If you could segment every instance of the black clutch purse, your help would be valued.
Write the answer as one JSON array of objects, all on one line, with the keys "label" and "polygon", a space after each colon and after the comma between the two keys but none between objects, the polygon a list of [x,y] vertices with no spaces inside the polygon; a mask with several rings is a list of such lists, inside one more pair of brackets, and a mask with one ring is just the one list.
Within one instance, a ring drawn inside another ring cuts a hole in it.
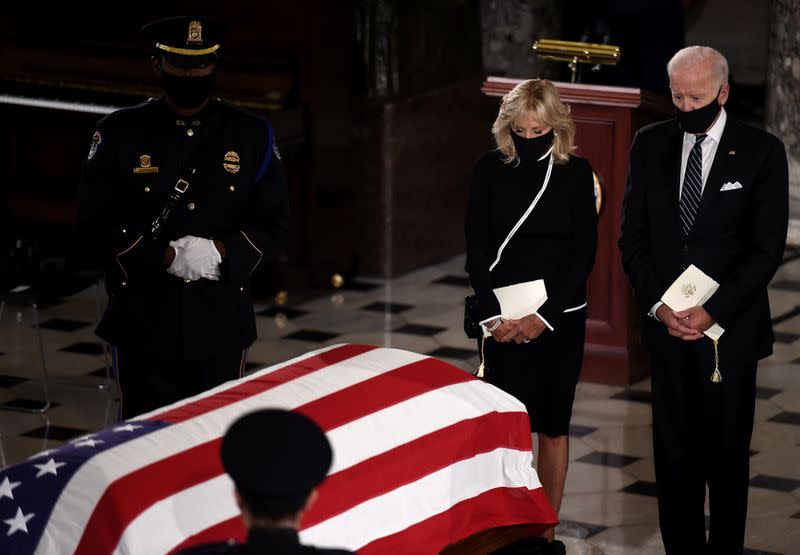
[{"label": "black clutch purse", "polygon": [[478,312],[478,298],[474,295],[465,296],[464,325],[464,330],[467,337],[477,339],[483,337],[483,330],[479,323]]}]

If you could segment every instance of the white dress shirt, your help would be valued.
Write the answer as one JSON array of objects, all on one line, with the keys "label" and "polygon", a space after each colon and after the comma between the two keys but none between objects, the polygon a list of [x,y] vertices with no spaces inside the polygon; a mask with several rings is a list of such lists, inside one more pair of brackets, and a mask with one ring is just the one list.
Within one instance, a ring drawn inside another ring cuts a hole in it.
[{"label": "white dress shirt", "polygon": [[[701,191],[704,192],[707,179],[719,144],[727,121],[727,115],[723,106],[716,121],[706,133],[706,139],[701,143],[702,157],[702,176]],[[681,163],[679,186],[679,193],[682,194],[684,179],[689,155],[697,139],[696,134],[683,132]],[[651,309],[650,315],[658,319],[656,314],[658,309],[663,303],[658,300]]]}]

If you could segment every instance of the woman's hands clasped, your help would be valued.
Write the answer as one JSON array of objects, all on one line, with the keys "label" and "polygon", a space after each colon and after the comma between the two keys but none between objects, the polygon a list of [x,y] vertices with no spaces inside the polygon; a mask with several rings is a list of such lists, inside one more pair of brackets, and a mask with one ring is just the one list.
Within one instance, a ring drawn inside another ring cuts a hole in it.
[{"label": "woman's hands clasped", "polygon": [[544,322],[535,314],[531,314],[517,320],[511,319],[503,319],[501,324],[491,332],[495,341],[504,342],[526,343],[537,338],[546,328]]}]

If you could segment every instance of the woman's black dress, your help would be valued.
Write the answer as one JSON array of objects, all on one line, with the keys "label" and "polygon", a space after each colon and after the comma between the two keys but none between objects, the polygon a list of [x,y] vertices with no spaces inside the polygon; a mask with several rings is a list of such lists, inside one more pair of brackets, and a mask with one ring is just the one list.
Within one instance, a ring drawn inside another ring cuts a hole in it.
[{"label": "woman's black dress", "polygon": [[543,184],[549,161],[548,156],[540,161],[521,160],[519,164],[503,164],[501,152],[491,150],[477,161],[472,182],[466,226],[467,246],[466,268],[479,301],[481,320],[500,314],[500,308],[492,289],[521,282],[543,279],[549,298],[537,313],[552,329],[547,329],[536,339],[527,344],[499,343],[488,337],[485,344],[485,380],[513,395],[525,404],[530,416],[532,430],[554,437],[568,434],[575,389],[583,359],[586,313],[586,281],[594,263],[597,240],[597,215],[595,207],[592,169],[585,159],[573,155],[565,165],[554,164],[548,185],[531,214],[506,245],[500,261],[490,273],[489,268],[494,261],[500,245],[531,203]]}]

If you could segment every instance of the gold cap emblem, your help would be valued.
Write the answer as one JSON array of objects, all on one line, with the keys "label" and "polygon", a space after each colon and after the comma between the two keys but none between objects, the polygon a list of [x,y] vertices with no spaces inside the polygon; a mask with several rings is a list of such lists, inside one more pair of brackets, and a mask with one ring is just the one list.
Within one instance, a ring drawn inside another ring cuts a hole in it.
[{"label": "gold cap emblem", "polygon": [[151,166],[151,158],[149,155],[144,154],[139,157],[140,167],[146,168]]},{"label": "gold cap emblem", "polygon": [[224,156],[224,160],[223,165],[224,169],[230,173],[237,173],[240,168],[240,158],[238,154],[234,151],[228,151]]},{"label": "gold cap emblem", "polygon": [[202,26],[200,21],[196,20],[189,21],[187,39],[187,44],[194,44],[198,45],[202,44]]},{"label": "gold cap emblem", "polygon": [[693,296],[696,291],[696,287],[692,284],[691,283],[687,283],[682,286],[681,291],[683,295],[687,298]]}]

